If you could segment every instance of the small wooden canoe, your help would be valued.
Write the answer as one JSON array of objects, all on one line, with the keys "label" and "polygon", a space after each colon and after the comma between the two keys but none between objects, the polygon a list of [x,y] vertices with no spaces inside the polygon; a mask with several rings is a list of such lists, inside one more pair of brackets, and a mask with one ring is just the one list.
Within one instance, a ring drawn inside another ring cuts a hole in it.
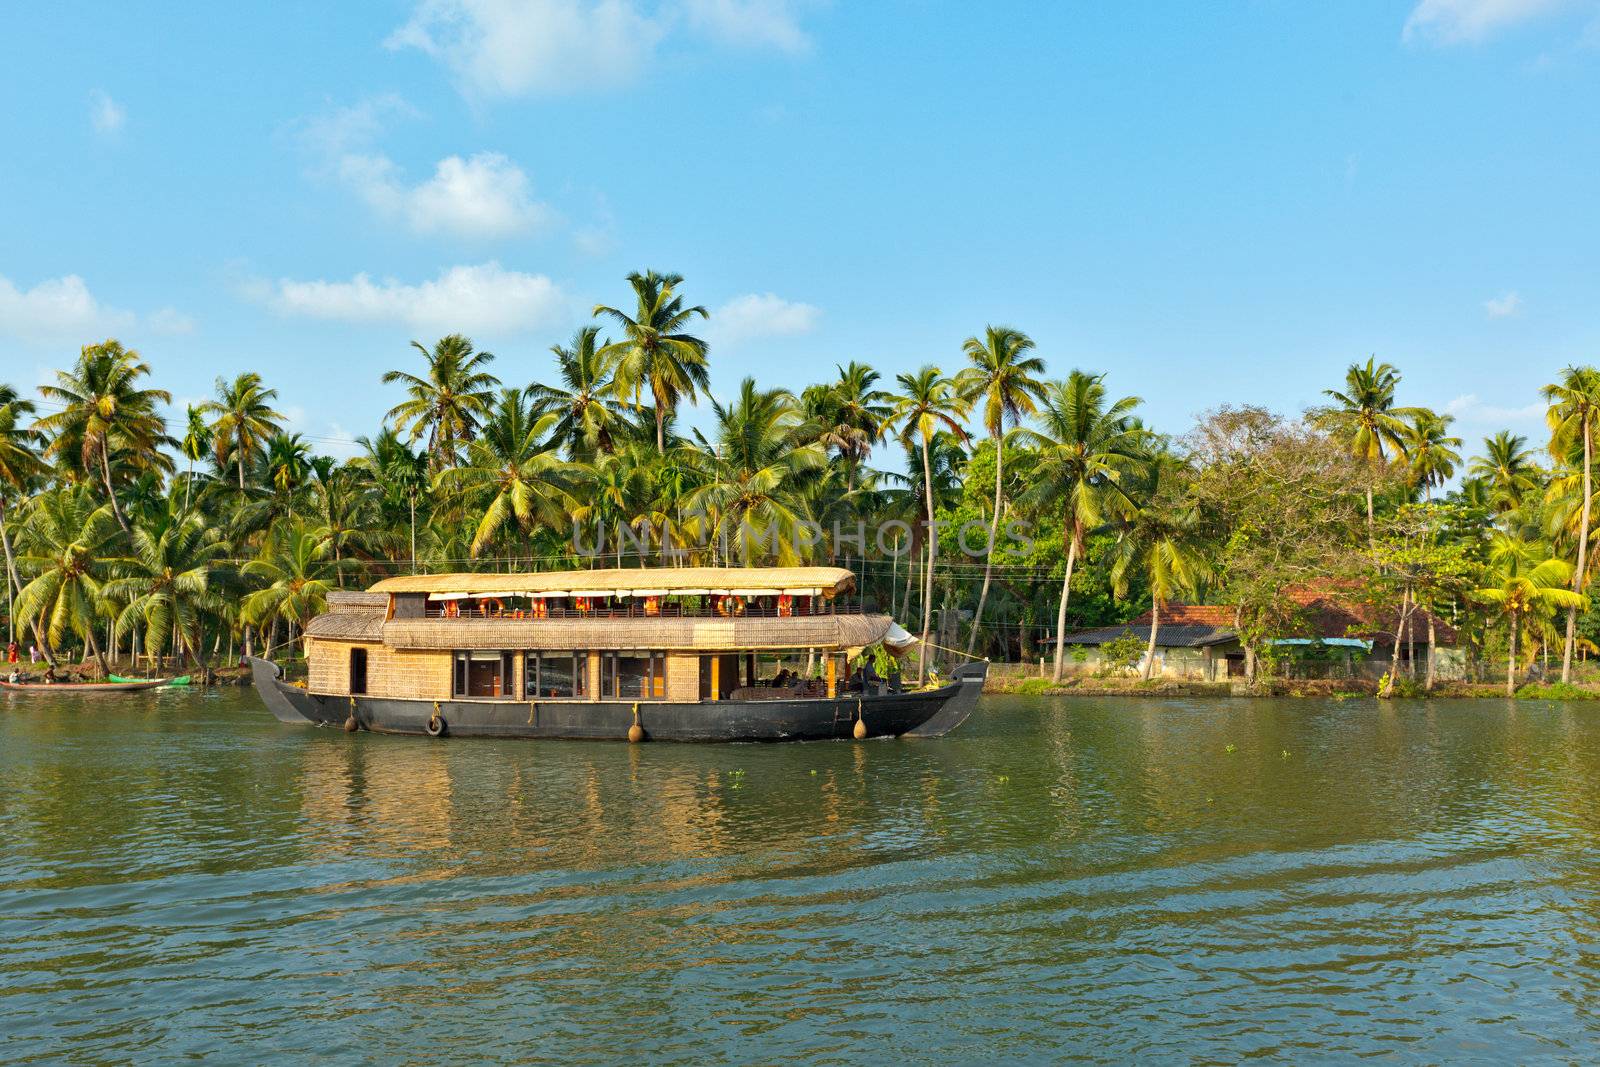
[{"label": "small wooden canoe", "polygon": [[34,682],[14,683],[0,679],[0,690],[20,692],[36,692],[111,693],[141,691],[156,688],[166,683],[167,679],[151,679],[128,682],[80,683],[57,682],[53,683]]}]

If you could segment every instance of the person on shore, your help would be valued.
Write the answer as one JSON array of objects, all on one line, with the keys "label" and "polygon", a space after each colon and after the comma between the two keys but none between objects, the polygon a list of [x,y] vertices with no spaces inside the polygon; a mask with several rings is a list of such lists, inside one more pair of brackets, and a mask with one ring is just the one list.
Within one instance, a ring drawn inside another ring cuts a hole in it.
[{"label": "person on shore", "polygon": [[53,663],[47,666],[43,676],[43,682],[46,684],[55,684],[57,680]]},{"label": "person on shore", "polygon": [[29,649],[30,661],[30,665],[36,663],[38,659],[37,646],[31,643],[30,644]]},{"label": "person on shore", "polygon": [[10,664],[16,664],[19,660],[19,646],[13,639],[9,644],[7,650],[7,662]]}]

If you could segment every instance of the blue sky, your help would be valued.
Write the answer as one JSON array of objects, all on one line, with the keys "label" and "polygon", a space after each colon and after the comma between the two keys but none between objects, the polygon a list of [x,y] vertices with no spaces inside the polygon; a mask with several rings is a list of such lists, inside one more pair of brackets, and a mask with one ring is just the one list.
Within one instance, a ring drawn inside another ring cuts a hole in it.
[{"label": "blue sky", "polygon": [[1568,362],[1600,359],[1600,2],[1587,0],[1409,0],[1328,4],[849,3],[844,0],[438,0],[363,4],[11,6],[0,91],[0,379],[29,388],[107,334],[139,348],[178,401],[206,396],[215,377],[255,368],[277,387],[296,428],[339,455],[398,399],[378,375],[417,360],[406,344],[460,329],[499,357],[494,369],[509,382],[550,376],[548,346],[566,339],[595,302],[624,303],[626,272],[649,267],[684,273],[688,297],[711,308],[715,388],[727,394],[742,375],[797,388],[856,358],[892,375],[930,361],[956,369],[961,339],[997,322],[1028,330],[1057,375],[1075,366],[1107,372],[1112,389],[1141,395],[1154,425],[1181,433],[1202,409],[1229,401],[1298,411],[1370,353],[1403,369],[1402,401],[1452,410],[1469,443],[1504,425],[1541,437],[1537,388]]}]

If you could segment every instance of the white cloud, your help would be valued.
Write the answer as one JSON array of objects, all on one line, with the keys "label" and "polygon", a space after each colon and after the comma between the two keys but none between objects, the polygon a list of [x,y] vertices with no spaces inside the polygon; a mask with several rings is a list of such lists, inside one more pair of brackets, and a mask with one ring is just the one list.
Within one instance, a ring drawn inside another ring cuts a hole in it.
[{"label": "white cloud", "polygon": [[560,322],[568,313],[568,299],[547,276],[504,270],[496,261],[478,265],[461,265],[444,270],[437,278],[413,284],[391,278],[375,281],[364,272],[347,281],[281,279],[273,284],[256,283],[246,292],[286,315],[360,323],[400,323],[422,331],[516,333],[547,327]]},{"label": "white cloud", "polygon": [[445,64],[466,94],[482,97],[507,97],[531,94],[560,94],[630,84],[644,72],[667,37],[683,29],[730,46],[802,53],[811,45],[794,12],[799,0],[671,0],[649,7],[638,0],[420,0],[409,20],[384,42],[391,49],[416,48]]},{"label": "white cloud", "polygon": [[161,308],[147,315],[106,305],[93,295],[82,277],[74,274],[41,281],[25,290],[6,277],[0,275],[0,335],[28,343],[93,343],[112,336],[136,334],[142,331],[165,335],[186,334],[194,331],[195,323],[190,317],[170,307]]},{"label": "white cloud", "polygon": [[644,14],[628,0],[422,0],[407,23],[394,32],[385,43],[391,49],[415,47],[446,64],[469,94],[487,96],[516,96],[528,93],[555,93],[625,84],[633,80],[651,57],[666,30],[663,21]]},{"label": "white cloud", "polygon": [[1515,315],[1520,311],[1523,305],[1523,300],[1516,291],[1508,291],[1501,295],[1489,299],[1484,302],[1485,311],[1490,318],[1503,318]]},{"label": "white cloud", "polygon": [[786,0],[686,0],[686,12],[690,25],[725,44],[736,46],[769,47],[792,53],[808,51],[812,42],[799,24],[793,5]]},{"label": "white cloud", "polygon": [[295,124],[299,136],[316,155],[330,159],[361,150],[370,144],[393,119],[412,118],[420,114],[405,99],[396,94],[389,93],[369,97],[349,106],[336,109]]},{"label": "white cloud", "polygon": [[1403,28],[1402,39],[1408,43],[1420,40],[1443,45],[1481,42],[1498,32],[1548,13],[1562,6],[1567,0],[1418,0]]},{"label": "white cloud", "polygon": [[1521,423],[1543,419],[1548,406],[1538,400],[1522,407],[1508,407],[1483,403],[1476,394],[1464,394],[1456,397],[1445,406],[1444,413],[1455,417],[1464,424],[1475,425]]},{"label": "white cloud", "polygon": [[706,330],[718,343],[734,343],[761,338],[803,335],[812,331],[821,317],[821,310],[813,305],[786,300],[770,292],[765,294],[749,294],[737,297],[713,311]]},{"label": "white cloud", "polygon": [[90,121],[96,132],[105,135],[113,135],[119,132],[125,124],[126,116],[125,108],[104,92],[98,89],[90,92]]},{"label": "white cloud", "polygon": [[519,167],[502,154],[484,152],[465,158],[453,155],[440,160],[431,179],[411,187],[403,182],[397,166],[385,156],[348,154],[339,161],[339,176],[380,213],[403,220],[413,231],[422,234],[446,233],[481,238],[508,236],[528,232],[550,216],[546,207],[533,198],[530,179]]}]

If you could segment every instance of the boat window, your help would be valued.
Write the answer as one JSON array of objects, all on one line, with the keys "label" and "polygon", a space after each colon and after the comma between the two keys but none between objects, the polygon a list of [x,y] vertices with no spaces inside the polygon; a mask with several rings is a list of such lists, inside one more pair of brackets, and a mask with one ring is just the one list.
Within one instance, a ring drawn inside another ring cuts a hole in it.
[{"label": "boat window", "polygon": [[352,647],[349,653],[349,694],[354,695],[361,695],[367,693],[367,649],[359,647]]},{"label": "boat window", "polygon": [[454,695],[460,697],[497,697],[510,695],[510,673],[513,656],[494,651],[457,651],[455,656],[454,683]]},{"label": "boat window", "polygon": [[587,652],[562,652],[558,653],[526,653],[524,675],[525,696],[529,699],[542,699],[583,697],[586,691],[585,680],[587,661]]},{"label": "boat window", "polygon": [[609,698],[626,700],[665,699],[665,652],[633,651],[606,653],[602,658],[602,693]]}]

